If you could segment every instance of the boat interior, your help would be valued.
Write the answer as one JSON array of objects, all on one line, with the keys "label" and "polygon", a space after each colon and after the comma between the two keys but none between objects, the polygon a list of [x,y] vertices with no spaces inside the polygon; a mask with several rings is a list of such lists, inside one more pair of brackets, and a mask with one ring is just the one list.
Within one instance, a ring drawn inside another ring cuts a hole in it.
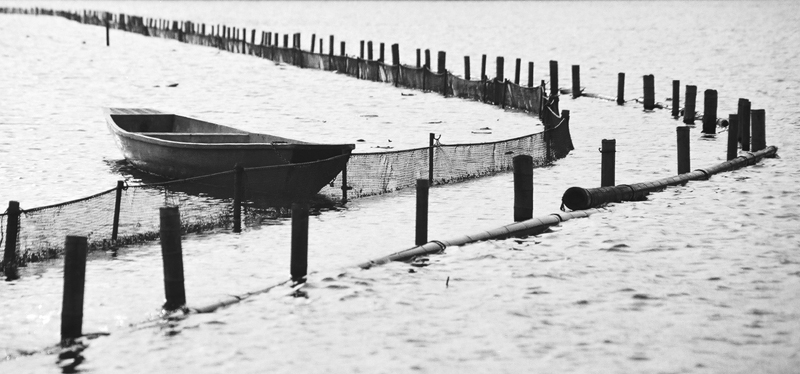
[{"label": "boat interior", "polygon": [[110,114],[111,118],[118,127],[125,131],[160,139],[179,142],[198,143],[236,143],[303,144],[303,142],[281,137],[264,134],[251,133],[230,127],[172,114],[151,114],[145,115],[137,114],[133,115],[125,114]]}]

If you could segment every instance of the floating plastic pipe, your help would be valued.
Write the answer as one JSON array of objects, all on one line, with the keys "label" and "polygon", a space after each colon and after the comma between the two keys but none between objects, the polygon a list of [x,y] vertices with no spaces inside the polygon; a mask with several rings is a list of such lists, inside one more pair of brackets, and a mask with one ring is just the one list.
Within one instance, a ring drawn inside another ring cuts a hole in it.
[{"label": "floating plastic pipe", "polygon": [[386,264],[393,261],[406,261],[418,256],[428,255],[442,252],[448,247],[459,246],[480,241],[535,235],[544,232],[547,228],[557,225],[561,222],[576,218],[583,218],[602,211],[598,209],[561,213],[557,213],[510,224],[486,231],[465,235],[448,240],[433,241],[357,265],[364,270],[376,266]]},{"label": "floating plastic pipe", "polygon": [[742,168],[746,166],[753,165],[765,157],[774,157],[777,153],[777,147],[771,146],[761,151],[746,154],[733,159],[710,167],[679,175],[654,181],[642,183],[585,189],[580,187],[572,187],[566,190],[562,198],[562,203],[571,210],[582,210],[599,207],[604,204],[615,202],[643,200],[649,193],[662,190],[669,186],[673,186],[685,183],[692,180],[705,180],[716,174]]}]

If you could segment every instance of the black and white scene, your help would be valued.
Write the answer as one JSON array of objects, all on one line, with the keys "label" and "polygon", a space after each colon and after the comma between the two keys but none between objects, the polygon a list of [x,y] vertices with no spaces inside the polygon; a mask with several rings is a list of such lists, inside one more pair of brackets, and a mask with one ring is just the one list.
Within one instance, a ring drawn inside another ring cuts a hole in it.
[{"label": "black and white scene", "polygon": [[800,355],[800,1],[719,0],[379,1],[0,0],[0,373],[110,373],[665,373],[798,373]]}]

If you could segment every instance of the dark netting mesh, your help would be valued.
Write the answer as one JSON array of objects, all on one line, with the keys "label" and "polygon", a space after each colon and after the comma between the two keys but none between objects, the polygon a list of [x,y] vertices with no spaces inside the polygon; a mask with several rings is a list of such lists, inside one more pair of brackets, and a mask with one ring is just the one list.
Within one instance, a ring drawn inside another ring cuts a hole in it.
[{"label": "dark netting mesh", "polygon": [[401,65],[399,69],[400,71],[400,75],[398,81],[398,85],[404,87],[422,90],[424,85],[424,80],[423,69],[405,65]]},{"label": "dark netting mesh", "polygon": [[485,85],[483,81],[475,81],[467,80],[450,75],[450,87],[452,91],[452,95],[460,98],[480,101],[484,101],[484,96]]},{"label": "dark netting mesh", "polygon": [[341,189],[342,185],[350,186],[349,198],[383,194],[415,186],[416,179],[429,177],[429,155],[432,150],[434,155],[432,184],[445,184],[511,170],[513,157],[517,155],[531,155],[535,166],[545,165],[557,159],[565,157],[574,148],[570,136],[568,118],[560,118],[552,114],[555,125],[549,127],[543,132],[501,141],[472,144],[459,144],[451,145],[438,143],[432,148],[421,148],[401,151],[353,154],[347,164],[346,183],[341,173],[328,187],[319,192],[333,200],[341,199],[342,194]]},{"label": "dark netting mesh", "polygon": [[[269,45],[256,45],[220,36],[219,29],[212,35],[197,34],[198,26],[190,22],[164,22],[123,15],[116,17],[104,12],[83,11],[83,13],[56,12],[52,14],[88,24],[105,25],[107,21],[112,28],[195,44],[211,46],[233,52],[244,52],[277,62],[315,69],[334,71],[362,79],[383,82],[406,88],[435,92],[519,110],[540,118],[546,131],[507,140],[475,144],[449,144],[437,142],[434,147],[388,152],[353,154],[348,161],[339,157],[326,162],[347,162],[345,172],[335,176],[324,176],[324,187],[318,195],[332,201],[382,194],[414,187],[418,178],[429,178],[429,153],[433,153],[433,184],[445,184],[511,170],[514,155],[531,155],[537,167],[567,155],[573,148],[569,130],[569,117],[561,118],[557,113],[557,97],[547,98],[542,87],[521,87],[510,82],[497,80],[469,81],[449,73],[439,74],[407,65],[394,66],[381,62],[343,56],[334,56]],[[189,232],[230,225],[232,221],[236,172],[229,172],[186,180],[128,186],[120,191],[119,225],[116,240],[112,242],[114,217],[117,188],[111,189],[86,198],[51,206],[24,210],[20,218],[17,252],[20,263],[60,255],[66,235],[86,235],[92,248],[114,246],[158,238],[159,206],[179,206],[184,231]],[[287,199],[277,203],[271,194],[265,193],[258,181],[263,179],[262,173],[275,173],[275,168],[281,168],[281,178],[322,178],[312,169],[320,166],[308,163],[246,169],[240,176],[245,221],[262,219],[264,212],[269,216],[280,215],[286,211]],[[0,222],[5,230],[8,217],[3,213]]]}]

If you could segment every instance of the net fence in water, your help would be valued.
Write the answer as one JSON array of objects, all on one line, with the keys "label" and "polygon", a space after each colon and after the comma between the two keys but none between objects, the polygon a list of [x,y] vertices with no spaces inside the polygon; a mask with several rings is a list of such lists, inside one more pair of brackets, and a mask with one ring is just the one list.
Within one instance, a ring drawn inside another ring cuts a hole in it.
[{"label": "net fence in water", "polygon": [[[249,54],[278,62],[316,69],[334,71],[358,78],[472,100],[519,110],[541,118],[546,130],[542,132],[500,141],[471,144],[449,144],[438,142],[432,147],[386,152],[353,154],[344,170],[320,191],[320,195],[332,201],[384,194],[415,186],[417,178],[427,178],[432,168],[432,184],[445,184],[511,170],[513,156],[532,155],[535,166],[545,165],[568,154],[573,148],[569,130],[569,117],[560,117],[550,109],[557,98],[547,98],[542,87],[524,87],[505,81],[483,79],[479,81],[466,80],[447,72],[435,73],[426,68],[398,64],[393,65],[358,58],[313,53],[294,48],[284,48],[272,45],[258,45],[215,35],[205,35],[194,32],[194,24],[186,21],[180,29],[174,21],[171,27],[155,27],[170,24],[140,17],[120,15],[108,25],[118,29]],[[65,235],[86,235],[91,249],[115,248],[119,246],[158,238],[159,208],[165,206],[179,206],[183,232],[196,232],[218,227],[230,226],[233,222],[233,195],[235,172],[231,171],[204,178],[113,188],[85,198],[49,206],[23,210],[19,219],[16,244],[16,260],[19,264],[56,257],[62,253]],[[254,176],[258,168],[250,168],[244,172],[244,222],[278,217],[289,211],[278,205],[265,209],[246,209],[263,205],[258,186],[248,183],[247,173]],[[81,13],[37,10],[38,14],[51,14],[89,24],[104,25],[109,14],[87,11]],[[0,248],[4,247],[9,214],[3,213],[0,217]],[[279,166],[288,169],[305,167],[300,163]],[[116,239],[114,235],[114,215],[119,217]],[[0,8],[0,12],[9,13],[9,8]]]}]

